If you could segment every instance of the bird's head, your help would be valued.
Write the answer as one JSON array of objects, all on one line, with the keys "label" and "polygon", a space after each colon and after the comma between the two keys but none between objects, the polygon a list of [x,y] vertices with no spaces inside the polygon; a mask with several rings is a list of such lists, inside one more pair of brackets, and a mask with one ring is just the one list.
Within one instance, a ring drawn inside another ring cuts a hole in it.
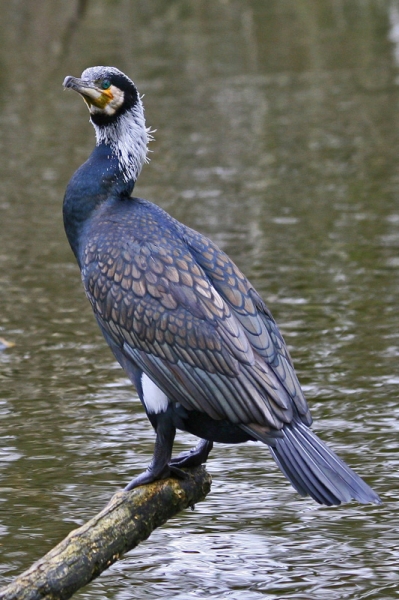
[{"label": "bird's head", "polygon": [[71,89],[79,93],[83,98],[87,105],[90,112],[93,123],[100,125],[110,124],[122,114],[127,111],[131,111],[140,100],[137,89],[133,82],[123,73],[114,67],[105,67],[99,66],[86,69],[82,74],[81,78],[77,78],[70,76],[66,77],[63,84],[64,88]]},{"label": "bird's head", "polygon": [[72,89],[81,95],[89,109],[91,121],[96,131],[97,144],[108,144],[120,162],[121,170],[125,180],[136,179],[146,159],[148,142],[151,138],[149,129],[145,127],[144,109],[135,84],[121,71],[113,67],[98,66],[87,68],[82,74],[80,79],[68,75],[63,82],[64,89]]}]

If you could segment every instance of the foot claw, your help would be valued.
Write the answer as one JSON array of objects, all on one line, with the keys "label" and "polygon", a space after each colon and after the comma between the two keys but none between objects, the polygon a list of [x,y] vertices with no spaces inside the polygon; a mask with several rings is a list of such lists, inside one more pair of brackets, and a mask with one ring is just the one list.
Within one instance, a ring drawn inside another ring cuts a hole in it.
[{"label": "foot claw", "polygon": [[188,474],[183,471],[179,468],[171,464],[169,464],[170,472],[170,474],[174,476],[179,479],[183,479],[183,480],[188,478]]}]

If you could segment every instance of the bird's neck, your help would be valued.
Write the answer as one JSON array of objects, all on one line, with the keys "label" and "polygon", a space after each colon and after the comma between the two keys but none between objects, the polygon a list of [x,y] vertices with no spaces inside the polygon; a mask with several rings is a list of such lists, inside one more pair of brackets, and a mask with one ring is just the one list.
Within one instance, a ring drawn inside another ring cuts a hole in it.
[{"label": "bird's neck", "polygon": [[95,129],[97,145],[100,146],[105,145],[110,148],[113,156],[117,159],[122,176],[125,182],[136,181],[144,164],[147,160],[148,143],[151,138],[150,133],[145,124],[144,111],[140,98],[133,108],[120,115],[113,122],[101,123],[101,117],[97,114],[92,114],[91,121]]},{"label": "bird's neck", "polygon": [[86,224],[100,205],[107,201],[118,198],[122,199],[131,195],[135,183],[146,160],[148,141],[152,138],[145,124],[144,111],[140,98],[134,107],[118,116],[114,121],[106,120],[99,115],[92,114],[91,119],[96,135],[96,146],[88,160],[75,172],[68,185],[65,196],[63,209],[65,230],[72,249],[80,265],[80,247]]},{"label": "bird's neck", "polygon": [[80,265],[80,252],[82,236],[84,236],[85,226],[99,206],[108,200],[127,198],[131,195],[135,182],[133,178],[128,179],[125,167],[121,164],[119,156],[110,144],[100,142],[95,148],[87,161],[73,175],[67,187],[63,206],[64,226],[70,245]]},{"label": "bird's neck", "polygon": [[130,110],[122,114],[113,122],[103,122],[98,115],[92,115],[91,120],[95,130],[97,144],[89,158],[75,173],[69,183],[65,194],[63,211],[65,230],[70,244],[79,264],[81,243],[86,224],[100,205],[113,199],[121,199],[129,197],[147,157],[147,145],[151,136],[145,125],[144,110],[139,98],[137,104]]}]

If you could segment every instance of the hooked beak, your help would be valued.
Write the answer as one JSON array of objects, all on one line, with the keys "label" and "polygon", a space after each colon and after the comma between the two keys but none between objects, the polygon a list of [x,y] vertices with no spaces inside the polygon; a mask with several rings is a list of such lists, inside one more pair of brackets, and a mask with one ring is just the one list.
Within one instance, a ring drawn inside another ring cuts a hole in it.
[{"label": "hooked beak", "polygon": [[80,94],[90,109],[93,105],[97,108],[103,110],[109,102],[113,99],[113,95],[110,89],[105,90],[98,88],[93,82],[70,76],[68,76],[64,79],[63,86],[66,89],[72,89]]}]

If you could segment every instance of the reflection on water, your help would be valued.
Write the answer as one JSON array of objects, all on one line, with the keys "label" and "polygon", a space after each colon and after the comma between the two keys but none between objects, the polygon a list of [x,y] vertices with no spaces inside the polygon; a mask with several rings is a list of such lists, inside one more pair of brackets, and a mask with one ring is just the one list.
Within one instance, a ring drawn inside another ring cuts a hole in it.
[{"label": "reflection on water", "polygon": [[[74,169],[86,159],[95,139],[84,106],[61,91],[62,78],[95,64],[115,64],[134,78],[144,96],[148,123],[157,130],[151,162],[140,178],[136,193],[156,201],[179,219],[207,234],[229,252],[262,293],[284,331],[312,408],[316,430],[382,495],[382,507],[350,505],[331,510],[299,498],[276,469],[264,446],[216,447],[208,464],[215,483],[206,501],[169,522],[140,547],[77,595],[82,598],[139,598],[321,599],[392,598],[399,594],[397,530],[399,336],[398,293],[399,246],[398,103],[398,2],[317,2],[206,0],[168,2],[82,1],[61,6],[2,1],[0,115],[1,185],[0,194],[0,336],[17,344],[0,352],[0,572],[4,583],[104,506],[112,494],[150,462],[154,436],[132,389],[103,342],[82,291],[77,270],[62,229],[61,206],[65,186]],[[176,451],[195,442],[189,435],[179,435]]]}]

